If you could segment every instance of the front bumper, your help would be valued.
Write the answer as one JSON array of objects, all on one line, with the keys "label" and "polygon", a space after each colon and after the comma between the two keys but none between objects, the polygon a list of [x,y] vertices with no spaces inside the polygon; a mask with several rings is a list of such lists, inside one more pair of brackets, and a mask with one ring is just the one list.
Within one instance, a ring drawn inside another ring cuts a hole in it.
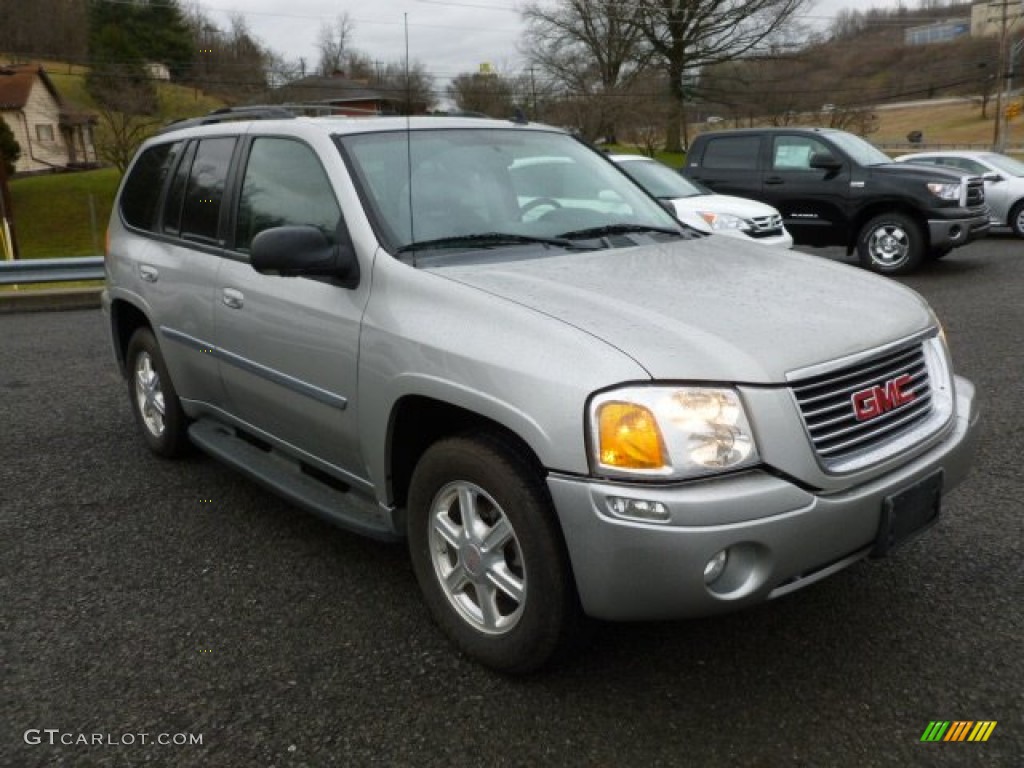
[{"label": "front bumper", "polygon": [[949,219],[928,219],[929,235],[929,240],[932,250],[946,250],[963,245],[986,236],[991,228],[989,213],[985,211],[972,216]]},{"label": "front bumper", "polygon": [[[604,482],[550,474],[548,483],[562,526],[583,608],[592,617],[613,620],[640,620],[690,617],[724,612],[771,599],[811,584],[869,555],[876,541],[884,500],[942,469],[944,495],[964,479],[971,463],[977,420],[973,385],[958,378],[956,417],[944,439],[925,453],[887,473],[859,485],[831,493],[815,493],[765,471],[754,471],[667,487]],[[609,512],[608,497],[624,497],[662,502],[671,514],[667,523],[638,522],[615,517]],[[728,548],[730,553],[724,574],[709,587],[704,580],[704,567],[716,553]],[[748,520],[750,508],[758,508],[760,516]]]}]

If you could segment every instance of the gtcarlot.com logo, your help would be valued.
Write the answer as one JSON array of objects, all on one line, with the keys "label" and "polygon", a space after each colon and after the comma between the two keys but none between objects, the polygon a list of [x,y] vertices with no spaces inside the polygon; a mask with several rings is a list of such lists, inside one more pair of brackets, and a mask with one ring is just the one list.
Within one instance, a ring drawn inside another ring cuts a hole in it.
[{"label": "gtcarlot.com logo", "polygon": [[199,746],[203,744],[203,734],[183,733],[150,733],[146,732],[102,733],[91,733],[63,731],[59,729],[27,729],[23,735],[24,742],[29,745],[72,746],[124,746],[154,744],[165,746]]}]

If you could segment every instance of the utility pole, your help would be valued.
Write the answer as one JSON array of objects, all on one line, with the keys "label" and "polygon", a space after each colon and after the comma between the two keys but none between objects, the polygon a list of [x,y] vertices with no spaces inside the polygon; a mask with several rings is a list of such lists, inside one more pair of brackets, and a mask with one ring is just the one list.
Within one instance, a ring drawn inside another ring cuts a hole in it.
[{"label": "utility pole", "polygon": [[[1003,127],[1005,117],[1003,113],[1004,90],[1008,88],[1008,82],[1005,86],[1003,80],[1008,80],[1007,68],[1009,57],[1008,45],[1009,41],[1009,12],[1011,4],[1018,5],[1017,0],[1001,0],[997,2],[990,2],[988,6],[990,14],[995,7],[1001,9],[1000,18],[987,17],[989,24],[998,21],[1000,25],[999,49],[997,73],[998,77],[996,88],[996,117],[994,126],[993,149],[998,152],[1003,152],[1005,141]],[[1008,102],[1010,95],[1007,89],[1006,96]]]}]

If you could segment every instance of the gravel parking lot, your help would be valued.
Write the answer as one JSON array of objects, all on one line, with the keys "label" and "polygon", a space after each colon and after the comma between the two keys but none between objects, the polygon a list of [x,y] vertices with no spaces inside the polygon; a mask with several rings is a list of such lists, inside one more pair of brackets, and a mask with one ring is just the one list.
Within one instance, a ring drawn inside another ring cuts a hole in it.
[{"label": "gravel parking lot", "polygon": [[[578,656],[525,681],[502,678],[458,657],[428,620],[402,547],[364,541],[298,511],[202,455],[174,464],[148,455],[135,430],[98,311],[0,315],[0,631],[4,690],[0,705],[0,766],[167,766],[1024,766],[1024,581],[1021,576],[1024,521],[1024,243],[991,236],[902,281],[924,294],[942,318],[958,370],[979,387],[983,421],[974,475],[945,502],[940,524],[884,561],[860,565],[799,593],[739,614],[698,621],[598,626]],[[997,721],[986,743],[920,743],[921,735],[932,720]]]}]

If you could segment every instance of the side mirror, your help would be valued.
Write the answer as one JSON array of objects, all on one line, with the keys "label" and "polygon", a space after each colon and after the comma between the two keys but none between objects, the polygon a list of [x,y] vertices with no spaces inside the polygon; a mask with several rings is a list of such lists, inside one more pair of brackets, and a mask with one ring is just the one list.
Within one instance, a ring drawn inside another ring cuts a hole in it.
[{"label": "side mirror", "polygon": [[810,168],[825,170],[837,170],[842,167],[842,162],[829,152],[816,152],[811,155],[809,162]]},{"label": "side mirror", "polygon": [[270,228],[257,234],[251,244],[250,261],[253,268],[260,273],[277,273],[285,277],[308,276],[334,277],[347,287],[355,287],[359,281],[359,267],[354,248],[343,225],[338,228],[339,243],[332,245],[324,233],[316,227],[305,225],[291,225]]}]

